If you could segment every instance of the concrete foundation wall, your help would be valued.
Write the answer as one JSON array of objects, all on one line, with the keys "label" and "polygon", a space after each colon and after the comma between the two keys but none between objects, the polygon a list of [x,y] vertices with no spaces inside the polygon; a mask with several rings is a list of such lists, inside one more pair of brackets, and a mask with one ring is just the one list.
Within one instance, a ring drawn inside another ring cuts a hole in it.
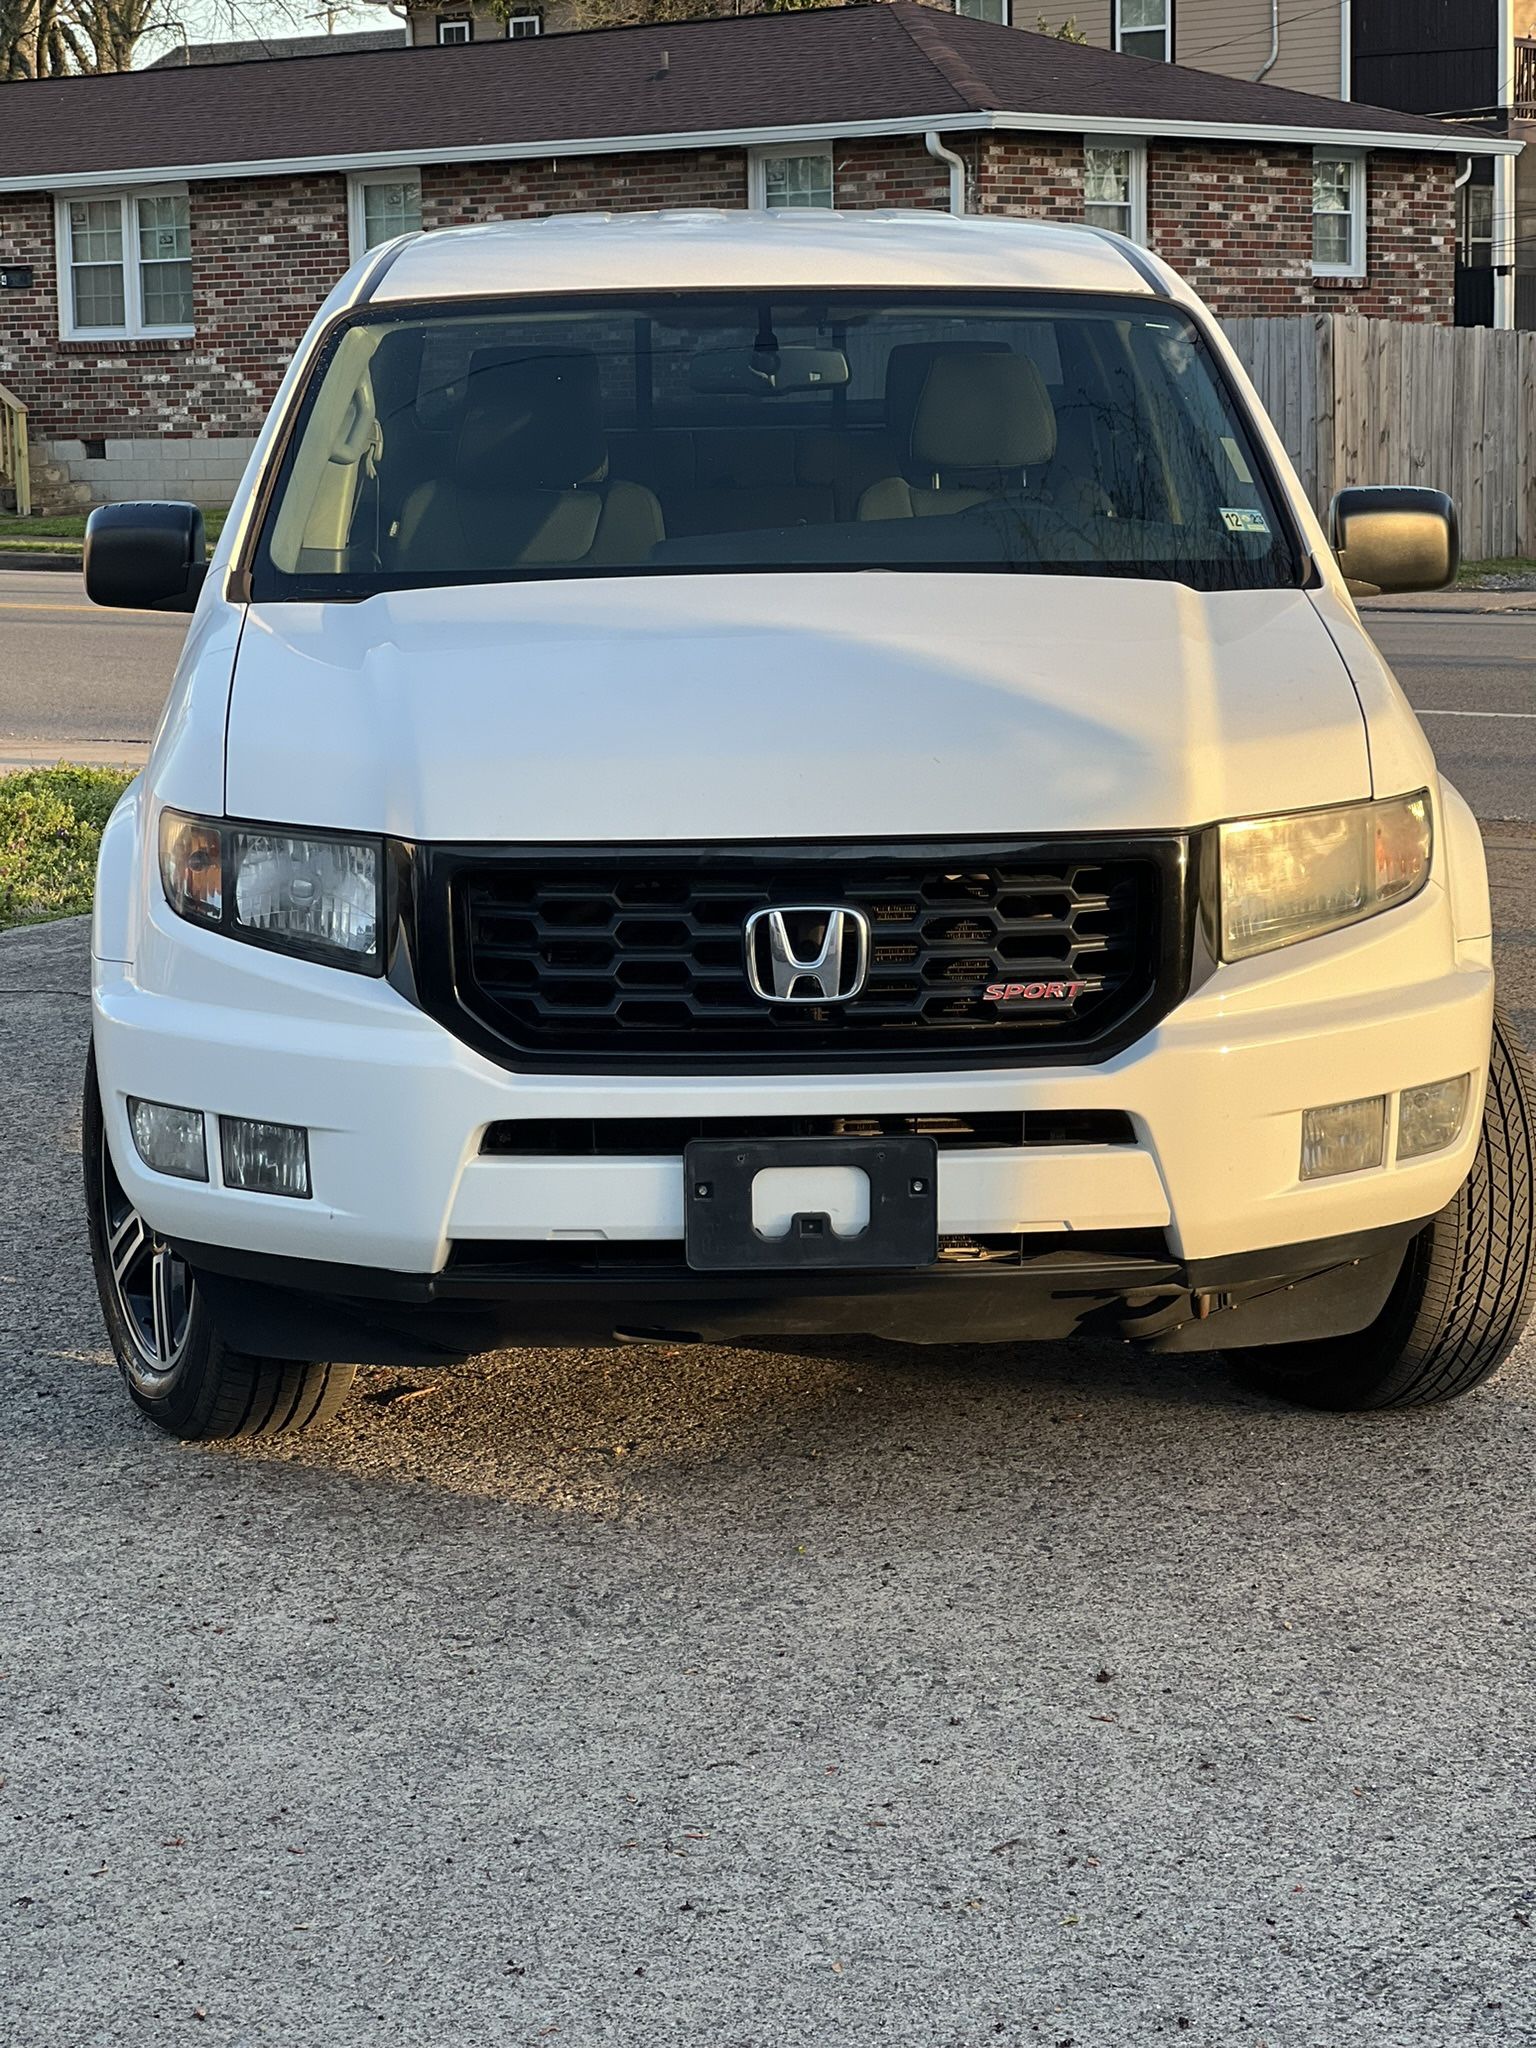
[{"label": "concrete foundation wall", "polygon": [[39,443],[38,450],[45,468],[60,473],[50,481],[50,494],[60,503],[93,504],[133,500],[146,497],[186,499],[206,507],[225,507],[231,502],[256,437],[107,437],[102,442],[104,456],[88,455],[81,440],[58,440]]}]

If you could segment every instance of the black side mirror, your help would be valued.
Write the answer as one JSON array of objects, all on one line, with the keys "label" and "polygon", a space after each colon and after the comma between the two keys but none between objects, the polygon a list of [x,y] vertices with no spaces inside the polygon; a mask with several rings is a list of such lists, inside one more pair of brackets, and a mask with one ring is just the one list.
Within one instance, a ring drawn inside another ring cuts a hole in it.
[{"label": "black side mirror", "polygon": [[176,502],[110,504],[94,510],[87,521],[84,545],[84,571],[87,596],[96,604],[115,608],[190,612],[195,608],[206,572],[206,541],[203,514],[195,504]]},{"label": "black side mirror", "polygon": [[1460,565],[1459,523],[1454,500],[1444,492],[1418,487],[1359,487],[1342,490],[1334,497],[1329,514],[1330,539],[1353,595],[1371,595],[1440,590],[1454,582]]}]

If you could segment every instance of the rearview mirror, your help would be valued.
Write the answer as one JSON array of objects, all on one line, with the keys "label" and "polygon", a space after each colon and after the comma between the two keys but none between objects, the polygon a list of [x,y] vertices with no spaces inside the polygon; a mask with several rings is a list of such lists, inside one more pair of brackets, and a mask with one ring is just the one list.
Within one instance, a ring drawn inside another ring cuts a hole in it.
[{"label": "rearview mirror", "polygon": [[116,503],[96,509],[87,521],[84,545],[84,571],[87,596],[96,604],[113,608],[192,612],[206,574],[206,541],[203,514],[195,504],[175,502]]},{"label": "rearview mirror", "polygon": [[690,359],[690,382],[692,390],[700,394],[772,396],[847,386],[850,368],[843,351],[795,345],[772,349],[729,348],[704,351]]},{"label": "rearview mirror", "polygon": [[1418,487],[1358,487],[1340,491],[1333,500],[1329,517],[1330,539],[1352,594],[1365,596],[1440,590],[1455,581],[1460,564],[1459,522],[1453,498],[1442,492]]}]

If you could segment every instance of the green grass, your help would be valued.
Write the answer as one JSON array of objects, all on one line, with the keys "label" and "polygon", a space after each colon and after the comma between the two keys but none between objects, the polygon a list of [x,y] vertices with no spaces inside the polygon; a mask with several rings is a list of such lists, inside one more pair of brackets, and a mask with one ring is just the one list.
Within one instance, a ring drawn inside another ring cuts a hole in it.
[{"label": "green grass", "polygon": [[1485,577],[1492,575],[1509,575],[1536,576],[1536,560],[1523,557],[1462,562],[1457,582],[1464,587],[1474,587]]},{"label": "green grass", "polygon": [[132,776],[119,770],[68,765],[0,775],[0,929],[84,913],[91,908],[97,851],[105,822]]},{"label": "green grass", "polygon": [[[0,514],[0,548],[35,545],[42,549],[59,552],[59,543],[79,543],[83,541],[87,512],[71,515],[18,517]],[[210,544],[216,542],[222,530],[227,514],[225,509],[206,509],[204,515],[207,538]]]},{"label": "green grass", "polygon": [[24,519],[11,515],[0,515],[0,535],[24,539],[67,538],[79,539],[83,537],[85,518],[84,514],[75,516],[41,517],[35,516]]}]

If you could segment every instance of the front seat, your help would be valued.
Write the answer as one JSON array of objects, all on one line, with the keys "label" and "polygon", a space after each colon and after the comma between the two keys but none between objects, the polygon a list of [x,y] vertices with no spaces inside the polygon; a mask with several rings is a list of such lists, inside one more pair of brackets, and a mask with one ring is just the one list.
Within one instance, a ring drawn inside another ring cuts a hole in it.
[{"label": "front seat", "polygon": [[641,484],[609,480],[598,359],[586,350],[548,348],[514,351],[483,349],[471,356],[452,474],[426,479],[406,495],[395,540],[401,567],[496,569],[524,566],[625,566],[643,562],[665,533],[659,500]]},{"label": "front seat", "polygon": [[957,513],[1025,487],[1031,471],[1043,470],[1056,448],[1056,419],[1044,380],[1033,360],[1015,353],[937,352],[928,365],[912,414],[902,473],[870,485],[859,499],[858,518],[867,521]]}]

